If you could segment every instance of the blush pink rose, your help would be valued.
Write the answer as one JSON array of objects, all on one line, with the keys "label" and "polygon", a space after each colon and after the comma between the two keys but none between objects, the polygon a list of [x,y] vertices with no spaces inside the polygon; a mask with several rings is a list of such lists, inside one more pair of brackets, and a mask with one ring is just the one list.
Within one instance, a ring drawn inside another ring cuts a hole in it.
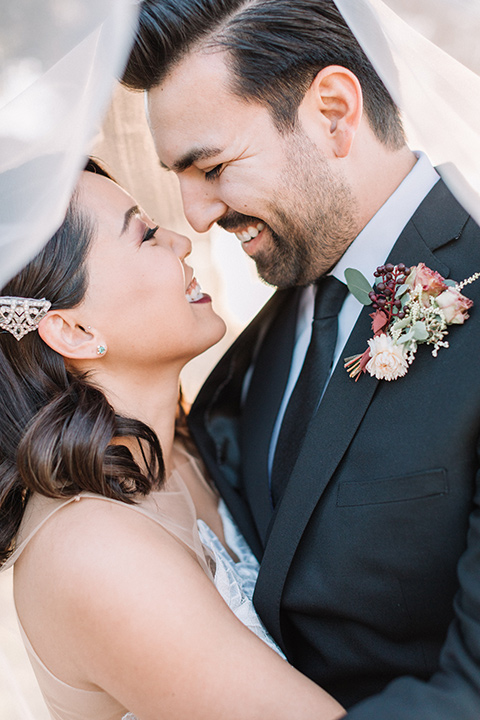
[{"label": "blush pink rose", "polygon": [[463,295],[453,287],[449,287],[436,298],[436,302],[443,312],[447,324],[463,324],[465,320],[469,317],[468,310],[473,306],[473,301]]},{"label": "blush pink rose", "polygon": [[429,296],[435,297],[447,289],[444,279],[439,273],[426,267],[424,263],[420,264],[412,268],[405,282],[412,292],[419,293],[421,289],[426,297],[423,299],[425,307],[429,305]]}]

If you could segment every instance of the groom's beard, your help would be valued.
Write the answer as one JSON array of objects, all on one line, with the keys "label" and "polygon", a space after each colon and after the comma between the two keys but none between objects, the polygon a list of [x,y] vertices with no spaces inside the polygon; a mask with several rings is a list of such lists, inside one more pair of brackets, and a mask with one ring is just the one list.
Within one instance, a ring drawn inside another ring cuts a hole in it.
[{"label": "groom's beard", "polygon": [[253,255],[260,277],[266,282],[279,288],[311,284],[334,266],[357,235],[358,229],[355,220],[355,203],[349,187],[333,175],[316,147],[304,135],[294,141],[289,140],[287,158],[288,164],[278,183],[272,200],[268,207],[265,218],[257,218],[232,211],[219,220],[218,224],[225,229],[230,230],[263,222],[269,235],[263,240],[261,248]]}]

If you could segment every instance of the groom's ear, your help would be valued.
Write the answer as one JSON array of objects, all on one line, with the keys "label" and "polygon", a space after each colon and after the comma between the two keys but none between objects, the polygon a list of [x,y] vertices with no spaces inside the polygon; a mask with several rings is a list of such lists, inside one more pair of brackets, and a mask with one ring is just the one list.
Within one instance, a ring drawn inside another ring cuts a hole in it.
[{"label": "groom's ear", "polygon": [[363,113],[363,95],[360,83],[356,75],[346,68],[341,66],[328,66],[317,74],[306,93],[300,105],[298,114],[302,126],[309,136],[328,157],[336,157],[343,158],[348,156]]}]

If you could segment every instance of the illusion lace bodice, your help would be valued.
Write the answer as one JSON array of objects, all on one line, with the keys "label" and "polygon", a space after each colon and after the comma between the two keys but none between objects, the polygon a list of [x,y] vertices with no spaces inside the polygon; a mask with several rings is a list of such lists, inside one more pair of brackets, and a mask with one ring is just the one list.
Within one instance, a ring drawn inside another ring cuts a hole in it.
[{"label": "illusion lace bodice", "polygon": [[[125,506],[162,525],[170,534],[178,537],[179,541],[193,549],[205,571],[211,578],[226,603],[243,624],[282,656],[280,650],[269,635],[260,620],[253,605],[252,598],[259,567],[258,562],[241,535],[224,503],[220,500],[218,509],[222,520],[226,543],[236,556],[237,562],[232,558],[215,534],[206,523],[194,517],[195,511],[191,498],[182,479],[182,466],[176,468],[165,490],[154,492],[134,505]],[[130,713],[105,692],[82,690],[66,684],[50,672],[32,646],[20,624],[20,630],[31,662],[51,716],[55,720],[136,720],[135,716]],[[16,550],[2,570],[12,565],[38,531],[50,517],[77,500],[86,501],[90,498],[98,500],[100,496],[89,493],[82,493],[75,498],[56,500],[34,495],[29,502],[19,534]],[[189,458],[190,467],[197,462],[193,458]],[[107,502],[119,502],[106,498],[101,498]],[[194,469],[198,474],[198,464]]]},{"label": "illusion lace bodice", "polygon": [[220,500],[219,511],[222,519],[226,542],[229,547],[237,555],[238,563],[233,560],[212,530],[201,519],[197,523],[201,540],[204,546],[210,549],[214,557],[216,566],[214,582],[219,592],[229,607],[242,622],[247,627],[277,652],[282,655],[282,652],[268,633],[255,610],[252,599],[259,568],[258,562],[237,527],[224,503]]}]

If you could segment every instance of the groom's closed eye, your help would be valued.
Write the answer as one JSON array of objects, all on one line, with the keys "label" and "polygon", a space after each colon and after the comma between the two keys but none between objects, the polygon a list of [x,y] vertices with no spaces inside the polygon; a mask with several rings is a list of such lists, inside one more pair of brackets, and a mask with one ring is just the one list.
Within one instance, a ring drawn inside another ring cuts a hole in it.
[{"label": "groom's closed eye", "polygon": [[205,178],[208,180],[213,180],[217,178],[220,174],[221,171],[223,167],[223,163],[215,166],[211,171],[205,172]]}]

